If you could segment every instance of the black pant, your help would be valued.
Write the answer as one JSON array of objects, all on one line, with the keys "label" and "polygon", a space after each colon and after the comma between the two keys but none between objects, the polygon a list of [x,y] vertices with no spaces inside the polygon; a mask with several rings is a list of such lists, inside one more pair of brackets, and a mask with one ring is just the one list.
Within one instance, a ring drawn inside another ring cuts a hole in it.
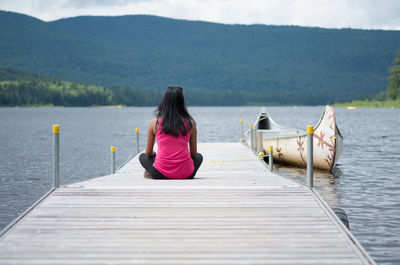
[{"label": "black pant", "polygon": [[[142,153],[139,157],[139,160],[141,164],[149,173],[153,179],[171,179],[166,177],[153,166],[154,160],[155,160],[155,156],[148,157],[146,154]],[[194,165],[194,170],[192,174],[187,178],[185,179],[193,179],[199,168],[202,163],[203,159],[202,154],[198,153],[192,158]]]}]

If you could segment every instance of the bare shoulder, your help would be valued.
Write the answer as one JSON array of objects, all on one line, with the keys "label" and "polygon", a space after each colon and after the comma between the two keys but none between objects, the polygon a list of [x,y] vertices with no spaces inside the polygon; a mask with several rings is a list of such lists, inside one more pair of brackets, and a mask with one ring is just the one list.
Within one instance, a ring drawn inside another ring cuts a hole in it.
[{"label": "bare shoulder", "polygon": [[190,124],[191,131],[196,130],[196,124],[194,120],[191,119],[189,120]]},{"label": "bare shoulder", "polygon": [[154,118],[150,121],[149,126],[149,130],[150,128],[153,132],[154,134],[157,130],[157,126],[156,121],[157,123],[157,118]]},{"label": "bare shoulder", "polygon": [[156,122],[157,118],[152,118],[154,119],[150,120],[150,124],[156,124]]}]

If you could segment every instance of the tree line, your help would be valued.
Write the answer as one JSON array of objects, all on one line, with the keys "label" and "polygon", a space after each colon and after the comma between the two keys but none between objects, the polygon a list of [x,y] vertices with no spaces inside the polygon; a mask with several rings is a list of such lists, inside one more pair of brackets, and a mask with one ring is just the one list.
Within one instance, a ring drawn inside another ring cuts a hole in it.
[{"label": "tree line", "polygon": [[[37,75],[16,69],[4,67],[0,67],[0,106],[39,106],[43,105],[66,106],[91,106],[114,105],[139,106],[152,106],[157,105],[163,95],[164,89],[140,89],[127,86],[123,87],[106,87],[61,80],[50,77]],[[290,91],[275,91],[267,92],[264,90],[241,91],[231,90],[214,91],[206,90],[201,91],[197,90],[184,90],[185,95],[188,105],[209,106],[266,105],[277,105],[288,104],[294,105],[300,102],[310,102],[321,105],[320,94],[335,93],[334,89],[326,92],[316,89],[310,94],[304,93],[299,95],[295,94]],[[370,101],[400,100],[400,49],[394,61],[394,65],[388,71],[392,74],[388,77],[389,83],[386,91],[373,95],[368,94],[362,95],[358,95],[359,99]],[[325,101],[321,104],[332,104],[336,102]],[[327,98],[335,98],[333,94]]]},{"label": "tree line", "polygon": [[[76,83],[62,80],[8,80],[6,81],[0,81],[0,106],[41,106],[45,105],[64,106],[92,106],[115,105],[138,106],[154,106],[158,104],[165,90],[144,90],[127,87],[121,88],[108,88],[100,86]],[[283,93],[267,94],[262,91],[255,91],[251,92],[241,91],[207,91],[199,92],[188,91],[184,90],[185,97],[188,105],[205,106],[228,106],[276,104],[283,104],[279,102],[285,101],[295,105],[299,98],[292,97],[288,102],[288,94]]]},{"label": "tree line", "polygon": [[400,50],[398,50],[397,55],[393,62],[393,66],[389,68],[390,76],[386,79],[390,80],[386,90],[374,95],[361,95],[358,100],[354,100],[351,102],[334,104],[339,107],[349,106],[349,105],[361,107],[400,107]]},{"label": "tree line", "polygon": [[386,95],[389,100],[400,100],[400,49],[397,53],[397,56],[394,61],[394,65],[389,70],[391,74],[388,79],[389,81],[389,86],[388,86]]},{"label": "tree line", "polygon": [[[66,81],[50,77],[37,75],[24,71],[12,68],[0,67],[0,106],[40,106],[44,105],[65,106],[91,106],[114,105],[139,106],[153,106],[158,104],[164,92],[164,88],[156,89],[140,89],[127,86],[123,87],[106,87],[95,85]],[[201,91],[197,90],[187,90],[184,88],[185,97],[188,105],[205,106],[225,106],[277,104],[282,105],[282,101],[288,104],[296,104],[301,100],[310,100],[310,96],[305,94],[298,96],[288,91],[277,91],[267,92],[262,90],[244,91],[227,90],[218,91],[205,90]],[[318,96],[313,99],[318,103]]]},{"label": "tree line", "polygon": [[4,81],[0,82],[0,106],[30,106],[47,105],[70,106],[110,105],[112,102],[112,92],[108,89],[102,87],[90,85],[74,83],[60,80],[54,81],[43,81],[31,80],[23,81]]}]

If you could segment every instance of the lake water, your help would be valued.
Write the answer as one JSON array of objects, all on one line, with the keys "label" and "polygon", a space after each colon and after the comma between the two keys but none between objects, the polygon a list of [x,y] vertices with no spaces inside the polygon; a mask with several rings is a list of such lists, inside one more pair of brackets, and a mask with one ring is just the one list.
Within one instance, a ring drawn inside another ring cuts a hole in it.
[{"label": "lake water", "polygon": [[[0,108],[0,134],[1,140],[0,155],[0,230],[24,211],[52,187],[52,124],[60,124],[60,160],[61,180],[63,184],[81,181],[110,173],[110,145],[116,146],[116,165],[121,165],[136,154],[135,127],[140,129],[140,149],[144,149],[145,134],[148,123],[153,115],[154,107],[132,108],[119,109],[109,108]],[[316,171],[315,186],[330,205],[345,209],[349,217],[351,231],[357,238],[378,264],[400,264],[400,109],[336,109],[337,122],[344,139],[344,151],[333,174]],[[236,142],[240,137],[240,118],[243,118],[246,127],[255,120],[260,109],[259,107],[193,107],[188,109],[198,124],[198,142]],[[316,125],[325,107],[268,107],[269,113],[277,123],[289,127],[305,129],[307,125]],[[275,166],[277,173],[304,182],[305,170],[301,169]]]}]

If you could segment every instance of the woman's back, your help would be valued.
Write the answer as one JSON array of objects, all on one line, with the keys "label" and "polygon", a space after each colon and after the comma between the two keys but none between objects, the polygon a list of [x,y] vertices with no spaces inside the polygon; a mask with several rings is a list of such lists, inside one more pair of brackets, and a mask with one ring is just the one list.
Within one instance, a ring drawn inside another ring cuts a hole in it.
[{"label": "woman's back", "polygon": [[161,118],[158,118],[158,128],[156,133],[157,149],[157,155],[154,162],[153,166],[158,170],[165,176],[169,178],[177,179],[181,179],[189,177],[193,173],[194,169],[193,163],[189,152],[188,145],[191,134],[189,130],[187,131],[186,135],[179,134],[177,137],[163,132],[162,123]]},{"label": "woman's back", "polygon": [[[203,160],[202,154],[197,153],[197,133],[196,124],[188,111],[184,99],[182,87],[172,87],[167,87],[167,89],[155,112],[156,118],[152,119],[149,124],[147,142],[145,152],[138,157],[141,164],[145,169],[144,176],[148,178],[159,179],[193,179]],[[155,140],[157,140],[158,149],[156,154],[153,150]]]}]

